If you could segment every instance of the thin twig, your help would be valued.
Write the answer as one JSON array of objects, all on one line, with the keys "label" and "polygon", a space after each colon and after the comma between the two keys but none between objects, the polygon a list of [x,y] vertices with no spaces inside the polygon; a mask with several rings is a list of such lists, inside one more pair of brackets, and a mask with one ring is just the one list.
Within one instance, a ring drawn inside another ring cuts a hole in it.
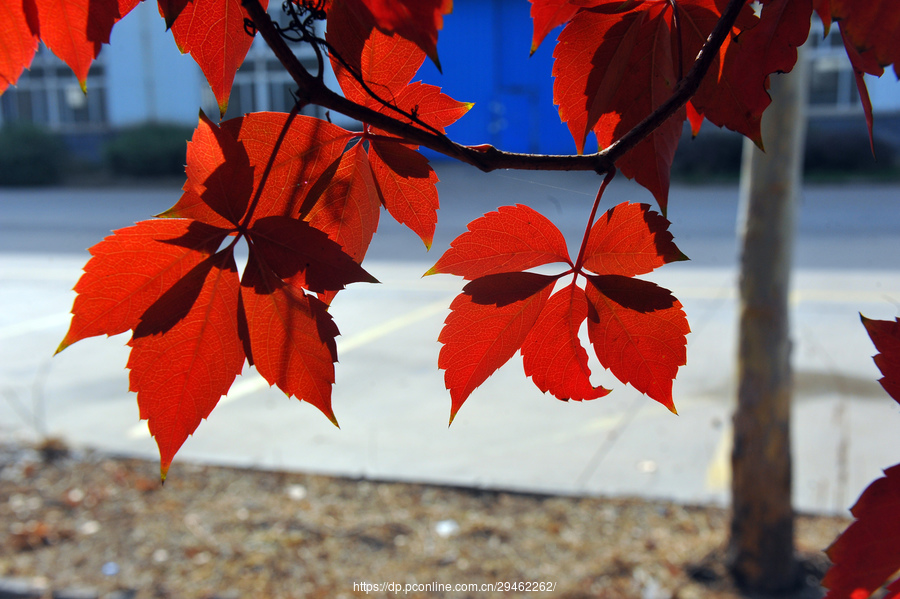
[{"label": "thin twig", "polygon": [[337,59],[345,70],[357,81],[368,95],[387,108],[395,112],[408,119],[412,122],[421,126],[438,136],[446,137],[442,132],[418,118],[418,117],[383,99],[370,87],[361,74],[354,69],[336,50],[327,40],[317,38],[316,42],[323,44],[327,49],[330,55]]},{"label": "thin twig", "polygon": [[617,171],[614,166],[605,176],[603,181],[595,198],[582,241],[577,258],[573,267],[577,277],[583,265],[587,245],[596,216],[597,210],[605,190],[614,177]]}]

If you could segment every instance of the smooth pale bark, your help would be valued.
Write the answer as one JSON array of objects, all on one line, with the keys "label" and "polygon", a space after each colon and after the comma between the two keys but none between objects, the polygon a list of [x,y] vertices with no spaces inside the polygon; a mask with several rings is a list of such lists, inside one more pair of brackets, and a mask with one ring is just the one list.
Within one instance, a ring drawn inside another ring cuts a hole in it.
[{"label": "smooth pale bark", "polygon": [[799,583],[799,569],[794,553],[794,516],[791,499],[792,470],[790,432],[791,375],[788,300],[796,206],[802,173],[807,81],[802,56],[792,74],[771,76],[772,103],[764,115],[762,130],[766,150],[765,154],[746,139],[741,177],[741,204],[738,227],[741,241],[737,408],[734,417],[734,442],[732,454],[732,510],[728,557],[728,566],[737,583],[750,590],[769,592],[791,589]]}]

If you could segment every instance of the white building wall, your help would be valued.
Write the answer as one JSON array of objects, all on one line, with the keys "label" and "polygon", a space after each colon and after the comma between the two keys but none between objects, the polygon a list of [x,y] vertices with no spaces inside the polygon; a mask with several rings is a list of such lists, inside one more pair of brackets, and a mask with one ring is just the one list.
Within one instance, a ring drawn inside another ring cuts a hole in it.
[{"label": "white building wall", "polygon": [[154,2],[142,2],[113,28],[109,47],[103,47],[107,69],[109,123],[117,127],[137,124],[149,121],[179,123],[194,126],[197,121],[203,87],[209,87],[199,68],[190,56],[180,54],[170,32],[166,31],[164,22]]}]

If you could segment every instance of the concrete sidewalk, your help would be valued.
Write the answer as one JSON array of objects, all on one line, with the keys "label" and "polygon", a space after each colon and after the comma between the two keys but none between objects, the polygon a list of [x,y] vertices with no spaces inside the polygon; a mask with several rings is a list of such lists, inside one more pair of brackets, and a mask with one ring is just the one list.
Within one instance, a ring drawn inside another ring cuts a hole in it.
[{"label": "concrete sidewalk", "polygon": [[[414,236],[385,216],[365,266],[383,285],[355,285],[339,296],[332,310],[341,332],[333,408],[343,428],[337,430],[316,410],[271,389],[249,368],[178,455],[169,476],[183,476],[178,464],[190,461],[304,470],[341,475],[568,494],[633,494],[692,502],[724,503],[728,500],[730,427],[735,380],[735,187],[673,187],[669,213],[678,245],[694,261],[667,265],[646,278],[667,287],[683,302],[693,332],[688,336],[688,364],[680,371],[673,390],[679,417],[620,382],[593,362],[594,382],[614,389],[609,396],[590,402],[566,404],[543,394],[524,376],[519,355],[473,393],[448,429],[450,399],[437,366],[438,334],[462,280],[447,275],[420,278],[469,220],[500,205],[525,202],[547,214],[576,245],[598,182],[588,174],[548,173],[484,175],[466,167],[440,167],[441,220],[431,256]],[[844,512],[879,471],[900,461],[900,407],[880,389],[873,348],[857,315],[893,320],[900,304],[900,211],[896,210],[899,187],[854,185],[805,189],[799,222],[792,307],[796,391],[794,405],[795,504],[802,511]],[[115,229],[164,210],[178,198],[178,189],[166,190],[0,190],[0,441],[54,434],[72,443],[157,459],[156,447],[139,418],[134,395],[128,393],[126,337],[86,339],[52,358],[67,327],[74,285],[88,256],[84,249]],[[610,186],[602,208],[621,201],[649,201],[649,193],[618,180]]]},{"label": "concrete sidewalk", "polygon": [[[317,472],[349,476],[564,494],[633,494],[692,503],[726,503],[728,498],[730,427],[734,381],[735,271],[729,268],[693,268],[689,263],[666,266],[652,280],[670,289],[683,302],[693,330],[688,339],[688,361],[674,385],[679,417],[623,384],[593,363],[594,381],[614,389],[609,396],[591,402],[565,403],[541,394],[524,375],[518,354],[471,396],[448,429],[450,401],[436,364],[439,345],[436,340],[451,300],[462,284],[451,276],[420,277],[431,264],[372,262],[366,267],[385,284],[360,287],[339,297],[333,310],[342,332],[334,407],[342,428],[336,430],[316,409],[286,398],[248,369],[179,453],[169,476],[183,476],[178,464],[190,461]],[[896,432],[900,422],[900,410],[875,381],[879,376],[870,356],[875,352],[858,320],[857,310],[873,318],[891,318],[900,298],[900,273],[883,271],[802,271],[796,275],[793,310],[797,388],[794,408],[795,503],[802,512],[843,512],[881,469],[900,461]],[[66,329],[65,318],[21,318],[18,326],[33,323],[26,337],[12,323],[0,328],[6,391],[17,370],[41,400],[47,431],[73,443],[157,459],[156,446],[138,419],[134,395],[127,393],[126,338],[85,340],[52,359],[36,356],[39,347],[54,347]],[[55,258],[55,277],[44,271],[40,304],[30,309],[58,314],[72,298],[67,290],[79,272],[79,258]],[[15,282],[26,288],[39,256],[0,259],[2,292],[16,293]],[[0,404],[0,438],[29,436],[35,433],[6,403]]]}]

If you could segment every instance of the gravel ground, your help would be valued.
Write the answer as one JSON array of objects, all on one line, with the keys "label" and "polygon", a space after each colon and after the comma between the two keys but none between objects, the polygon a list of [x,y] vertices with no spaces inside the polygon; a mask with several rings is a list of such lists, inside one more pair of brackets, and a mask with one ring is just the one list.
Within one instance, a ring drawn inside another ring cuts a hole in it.
[{"label": "gravel ground", "polygon": [[[0,597],[4,585],[45,589],[40,597],[125,598],[331,598],[367,596],[362,583],[398,583],[395,591],[369,591],[372,597],[551,597],[555,598],[730,599],[742,596],[722,577],[721,550],[726,537],[727,512],[719,508],[622,498],[541,496],[413,484],[352,480],[298,473],[270,472],[175,463],[163,488],[159,484],[157,463],[66,450],[42,449],[0,446]],[[828,563],[821,552],[849,522],[842,518],[801,516],[797,523],[797,546],[804,557],[811,585]],[[550,583],[551,592],[435,591],[435,585],[498,583]],[[819,597],[815,584],[793,597]],[[406,585],[428,585],[432,589],[404,592]]]}]

